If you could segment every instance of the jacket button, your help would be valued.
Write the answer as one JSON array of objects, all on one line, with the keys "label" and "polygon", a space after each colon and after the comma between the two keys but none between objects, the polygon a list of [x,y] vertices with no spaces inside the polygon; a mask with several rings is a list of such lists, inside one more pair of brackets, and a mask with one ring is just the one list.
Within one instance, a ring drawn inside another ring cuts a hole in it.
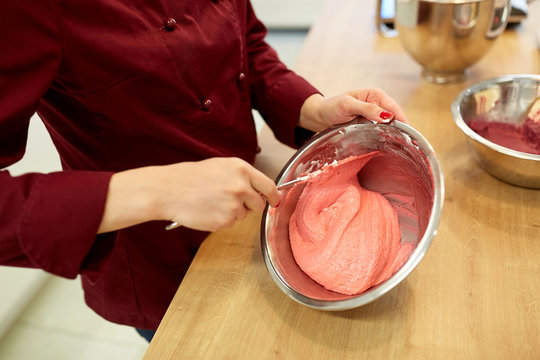
[{"label": "jacket button", "polygon": [[211,108],[212,102],[209,98],[207,98],[202,101],[202,109],[206,111],[207,111]]},{"label": "jacket button", "polygon": [[245,73],[241,72],[238,76],[237,79],[239,83],[245,82],[244,81],[246,77]]},{"label": "jacket button", "polygon": [[164,29],[167,31],[173,31],[176,26],[176,20],[173,18],[169,18],[165,21],[164,25]]},{"label": "jacket button", "polygon": [[261,152],[262,150],[260,146],[257,146],[255,150],[255,151],[257,154]]}]

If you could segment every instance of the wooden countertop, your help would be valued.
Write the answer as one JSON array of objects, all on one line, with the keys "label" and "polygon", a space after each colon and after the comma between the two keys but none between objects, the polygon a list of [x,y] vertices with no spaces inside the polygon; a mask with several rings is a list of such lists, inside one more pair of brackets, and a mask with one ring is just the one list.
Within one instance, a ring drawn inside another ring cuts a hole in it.
[{"label": "wooden countertop", "polygon": [[[359,308],[341,312],[317,311],[294,302],[275,285],[264,265],[259,243],[260,214],[253,214],[233,227],[213,233],[201,247],[167,312],[143,359],[357,359],[361,358],[402,359],[466,358],[475,359],[540,359],[540,191],[515,187],[496,180],[483,171],[468,153],[464,136],[454,124],[449,107],[456,95],[468,85],[492,77],[515,73],[540,73],[540,52],[536,47],[534,31],[540,27],[540,0],[529,4],[529,17],[518,27],[506,30],[487,55],[471,68],[469,78],[464,82],[446,85],[429,84],[420,78],[420,67],[405,53],[397,38],[384,38],[377,34],[375,26],[375,0],[330,0],[326,5],[319,19],[310,31],[295,67],[296,71],[308,79],[326,94],[334,95],[353,88],[375,86],[384,89],[402,105],[413,126],[423,134],[433,146],[442,165],[446,186],[443,214],[437,235],[422,262],[402,283],[378,300]],[[276,143],[265,128],[261,136],[263,151],[257,162],[258,166],[274,177],[294,151]]]}]

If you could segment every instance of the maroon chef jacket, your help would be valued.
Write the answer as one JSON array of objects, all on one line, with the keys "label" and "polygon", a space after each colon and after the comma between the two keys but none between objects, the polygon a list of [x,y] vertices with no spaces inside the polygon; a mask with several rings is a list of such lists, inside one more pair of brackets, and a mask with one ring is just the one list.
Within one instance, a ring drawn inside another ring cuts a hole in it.
[{"label": "maroon chef jacket", "polygon": [[252,108],[258,109],[279,139],[288,145],[295,146],[294,133],[301,105],[307,97],[317,91],[303,79],[287,69],[264,41],[266,30],[256,17],[249,1],[243,0],[19,0],[2,2],[0,14],[0,168],[13,164],[23,156],[30,117],[36,110],[44,122],[60,155],[64,171],[48,174],[28,174],[14,178],[6,171],[0,171],[0,264],[36,267],[66,278],[81,276],[87,304],[105,318],[114,322],[145,328],[156,328],[206,233],[181,228],[168,232],[163,229],[166,222],[151,222],[116,232],[95,236],[103,211],[110,178],[113,172],[142,166],[199,160],[211,157],[234,156],[253,162],[257,147]]}]

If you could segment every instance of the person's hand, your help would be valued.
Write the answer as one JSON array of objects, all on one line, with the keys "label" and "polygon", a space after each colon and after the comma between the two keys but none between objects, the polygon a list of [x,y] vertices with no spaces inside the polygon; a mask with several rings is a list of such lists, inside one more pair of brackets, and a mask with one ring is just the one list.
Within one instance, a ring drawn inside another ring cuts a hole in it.
[{"label": "person's hand", "polygon": [[307,129],[317,132],[323,130],[332,125],[347,122],[360,115],[370,120],[379,122],[388,121],[394,119],[407,123],[408,120],[400,106],[388,95],[382,90],[375,88],[363,89],[352,90],[336,96],[327,98],[319,94],[315,94],[307,98],[301,109],[299,123],[298,125]]},{"label": "person's hand", "polygon": [[213,158],[197,162],[185,162],[171,165],[146,167],[113,174],[111,181],[103,219],[99,232],[110,231],[151,220],[170,220],[193,229],[205,231],[212,231],[232,225],[235,221],[244,219],[250,211],[263,211],[267,200],[271,206],[277,206],[281,196],[272,180],[243,160],[236,158]]}]

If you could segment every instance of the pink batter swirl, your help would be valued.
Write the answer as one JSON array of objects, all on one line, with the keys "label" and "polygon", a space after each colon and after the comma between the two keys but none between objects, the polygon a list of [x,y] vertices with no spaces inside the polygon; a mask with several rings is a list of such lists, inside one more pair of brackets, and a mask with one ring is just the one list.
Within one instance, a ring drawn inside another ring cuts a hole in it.
[{"label": "pink batter swirl", "polygon": [[384,196],[376,192],[365,189],[358,182],[357,173],[379,152],[375,151],[364,155],[350,157],[323,168],[321,173],[307,182],[289,222],[290,243],[295,260],[302,270],[314,280],[329,290],[348,295],[358,294],[388,279],[401,267],[408,258],[413,247],[412,243],[401,243],[401,233],[396,210]]}]

